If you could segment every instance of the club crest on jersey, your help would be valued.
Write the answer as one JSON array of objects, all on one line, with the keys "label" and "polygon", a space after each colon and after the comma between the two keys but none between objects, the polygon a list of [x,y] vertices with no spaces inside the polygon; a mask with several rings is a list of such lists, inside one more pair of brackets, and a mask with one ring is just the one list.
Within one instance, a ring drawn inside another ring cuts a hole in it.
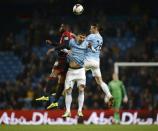
[{"label": "club crest on jersey", "polygon": [[64,37],[64,40],[69,40],[69,38],[68,37]]}]

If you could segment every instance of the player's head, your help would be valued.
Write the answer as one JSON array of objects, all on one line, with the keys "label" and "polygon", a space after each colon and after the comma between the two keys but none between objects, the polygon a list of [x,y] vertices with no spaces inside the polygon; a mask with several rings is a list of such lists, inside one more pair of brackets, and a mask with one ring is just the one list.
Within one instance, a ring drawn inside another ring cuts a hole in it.
[{"label": "player's head", "polygon": [[112,76],[113,81],[114,80],[118,80],[119,78],[117,73],[113,73]]},{"label": "player's head", "polygon": [[63,24],[63,23],[60,25],[59,32],[62,33],[66,31],[69,31],[70,29],[70,28],[68,24]]},{"label": "player's head", "polygon": [[80,44],[84,41],[86,36],[85,33],[79,33],[76,35],[76,39],[79,44]]},{"label": "player's head", "polygon": [[90,25],[90,33],[94,34],[100,32],[101,30],[101,28],[99,24],[95,23],[94,23]]}]

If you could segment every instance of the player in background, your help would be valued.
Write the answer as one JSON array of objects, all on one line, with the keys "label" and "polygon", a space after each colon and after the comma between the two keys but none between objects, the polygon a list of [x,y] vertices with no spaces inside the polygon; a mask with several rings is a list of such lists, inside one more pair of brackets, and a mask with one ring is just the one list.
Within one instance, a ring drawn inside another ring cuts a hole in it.
[{"label": "player in background", "polygon": [[66,76],[65,85],[65,99],[66,111],[62,117],[69,117],[71,116],[70,107],[71,109],[72,97],[72,90],[75,83],[76,82],[77,82],[77,86],[79,90],[78,101],[78,111],[77,115],[80,117],[83,117],[82,109],[84,101],[84,90],[86,83],[86,78],[85,74],[84,63],[86,52],[88,48],[91,48],[91,45],[87,42],[83,42],[85,38],[85,35],[81,34],[78,34],[76,38],[77,39],[71,39],[69,43],[70,51],[67,56],[67,57],[69,64],[69,68]]},{"label": "player in background", "polygon": [[90,32],[91,34],[86,37],[85,41],[87,41],[87,42],[92,44],[92,48],[93,46],[94,48],[93,50],[89,49],[88,50],[86,54],[85,63],[85,69],[87,70],[91,70],[92,74],[95,78],[96,81],[99,86],[100,84],[100,86],[106,95],[106,98],[107,96],[109,102],[109,106],[111,107],[113,103],[113,98],[106,83],[104,82],[103,82],[101,73],[100,68],[100,53],[103,42],[103,39],[99,32],[99,25],[97,24],[92,24],[90,27]]},{"label": "player in background", "polygon": [[[61,36],[59,44],[55,44],[51,41],[50,40],[46,40],[47,43],[55,46],[55,48],[52,48],[48,50],[47,54],[49,55],[51,52],[56,51],[58,52],[58,58],[55,63],[52,69],[52,71],[48,78],[48,84],[50,80],[51,81],[54,83],[58,82],[58,86],[56,93],[54,97],[55,99],[52,104],[53,107],[57,107],[58,106],[58,102],[57,102],[60,97],[61,96],[64,89],[64,86],[66,74],[68,67],[66,56],[67,54],[64,52],[60,51],[60,49],[65,48],[67,48],[67,46],[69,42],[69,40],[76,36],[72,33],[71,34],[70,30],[69,26],[65,24],[61,24],[59,31],[61,34]],[[51,91],[48,87],[47,85],[44,90],[46,95],[36,99],[38,101],[48,101]],[[57,80],[58,78],[58,81]]]},{"label": "player in background", "polygon": [[119,81],[118,75],[115,73],[113,73],[112,78],[113,79],[109,82],[108,86],[109,84],[109,88],[114,98],[113,111],[114,109],[114,123],[119,123],[120,121],[120,117],[119,112],[121,105],[123,99],[124,104],[125,103],[129,102],[128,101],[128,99],[124,84],[123,83],[120,79]]}]

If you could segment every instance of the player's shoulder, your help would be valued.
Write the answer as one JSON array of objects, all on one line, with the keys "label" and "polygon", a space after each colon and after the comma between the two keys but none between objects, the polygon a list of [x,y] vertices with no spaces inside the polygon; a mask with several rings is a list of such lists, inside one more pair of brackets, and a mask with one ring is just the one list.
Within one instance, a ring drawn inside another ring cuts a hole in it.
[{"label": "player's shoulder", "polygon": [[72,39],[71,38],[69,42],[71,43],[74,43],[75,41],[75,39],[73,38]]},{"label": "player's shoulder", "polygon": [[123,81],[119,80],[120,84],[123,85]]},{"label": "player's shoulder", "polygon": [[63,35],[63,40],[65,41],[69,40],[69,36],[68,36],[64,34]]},{"label": "player's shoulder", "polygon": [[73,33],[69,31],[66,31],[61,34],[64,36],[73,36],[74,34]]},{"label": "player's shoulder", "polygon": [[72,32],[67,31],[63,32],[62,36],[64,40],[69,40],[71,37],[71,33]]},{"label": "player's shoulder", "polygon": [[89,38],[94,38],[95,36],[95,34],[90,34],[86,37]]},{"label": "player's shoulder", "polygon": [[99,39],[103,40],[103,37],[99,34],[101,33],[97,33],[96,35]]},{"label": "player's shoulder", "polygon": [[113,81],[114,80],[109,81],[108,85],[110,85],[114,82]]},{"label": "player's shoulder", "polygon": [[87,39],[98,39],[103,40],[102,36],[98,33],[96,34],[91,34],[87,36]]},{"label": "player's shoulder", "polygon": [[71,40],[70,38],[69,45],[73,45],[76,41],[73,37]]},{"label": "player's shoulder", "polygon": [[64,36],[69,36],[71,32],[67,31],[66,31],[61,34]]}]

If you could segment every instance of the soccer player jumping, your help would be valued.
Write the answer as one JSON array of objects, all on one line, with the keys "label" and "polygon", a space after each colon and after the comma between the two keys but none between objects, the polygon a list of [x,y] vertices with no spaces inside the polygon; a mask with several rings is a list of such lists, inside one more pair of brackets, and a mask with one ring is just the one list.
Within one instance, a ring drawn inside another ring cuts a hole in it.
[{"label": "soccer player jumping", "polygon": [[84,101],[84,90],[86,83],[86,79],[84,66],[84,62],[87,50],[87,49],[91,49],[92,47],[88,42],[84,41],[85,35],[83,34],[78,34],[76,37],[76,39],[71,39],[69,43],[70,50],[67,56],[67,57],[69,64],[69,68],[66,76],[65,85],[65,99],[66,111],[62,117],[70,117],[71,115],[70,109],[72,100],[72,90],[75,82],[77,82],[77,86],[79,90],[78,101],[78,111],[77,115],[80,117],[83,117],[82,109]]},{"label": "soccer player jumping", "polygon": [[[61,36],[59,44],[55,44],[51,41],[50,40],[46,40],[47,43],[52,44],[57,47],[53,48],[52,48],[48,50],[47,54],[49,54],[54,51],[58,51],[58,58],[54,65],[52,69],[52,71],[48,78],[48,82],[51,81],[53,81],[53,83],[57,83],[56,78],[58,78],[58,86],[57,91],[55,95],[55,99],[51,105],[51,106],[48,107],[48,109],[53,107],[57,107],[58,106],[58,102],[57,102],[60,97],[61,96],[64,89],[64,86],[66,74],[68,67],[66,57],[67,54],[59,49],[66,48],[67,48],[67,46],[69,42],[69,40],[73,38],[74,36],[74,34],[69,31],[69,26],[65,24],[61,24],[60,28],[59,29],[60,34],[61,32]],[[35,99],[38,101],[48,101],[49,99],[48,95],[50,95],[50,89],[49,91],[48,86],[46,86],[45,90],[44,88],[45,94],[48,96],[43,96],[39,98]]]},{"label": "soccer player jumping", "polygon": [[95,78],[96,81],[99,86],[100,84],[100,86],[106,95],[106,96],[108,99],[109,104],[108,102],[109,107],[111,107],[114,101],[112,100],[114,100],[112,96],[106,83],[104,82],[103,82],[101,73],[100,68],[100,53],[103,42],[103,39],[99,32],[99,25],[97,24],[92,24],[90,27],[90,34],[86,37],[85,42],[86,40],[89,44],[90,42],[93,48],[94,46],[93,50],[89,49],[88,50],[87,54],[86,52],[85,65],[85,69],[87,70],[91,70],[92,74]]}]

